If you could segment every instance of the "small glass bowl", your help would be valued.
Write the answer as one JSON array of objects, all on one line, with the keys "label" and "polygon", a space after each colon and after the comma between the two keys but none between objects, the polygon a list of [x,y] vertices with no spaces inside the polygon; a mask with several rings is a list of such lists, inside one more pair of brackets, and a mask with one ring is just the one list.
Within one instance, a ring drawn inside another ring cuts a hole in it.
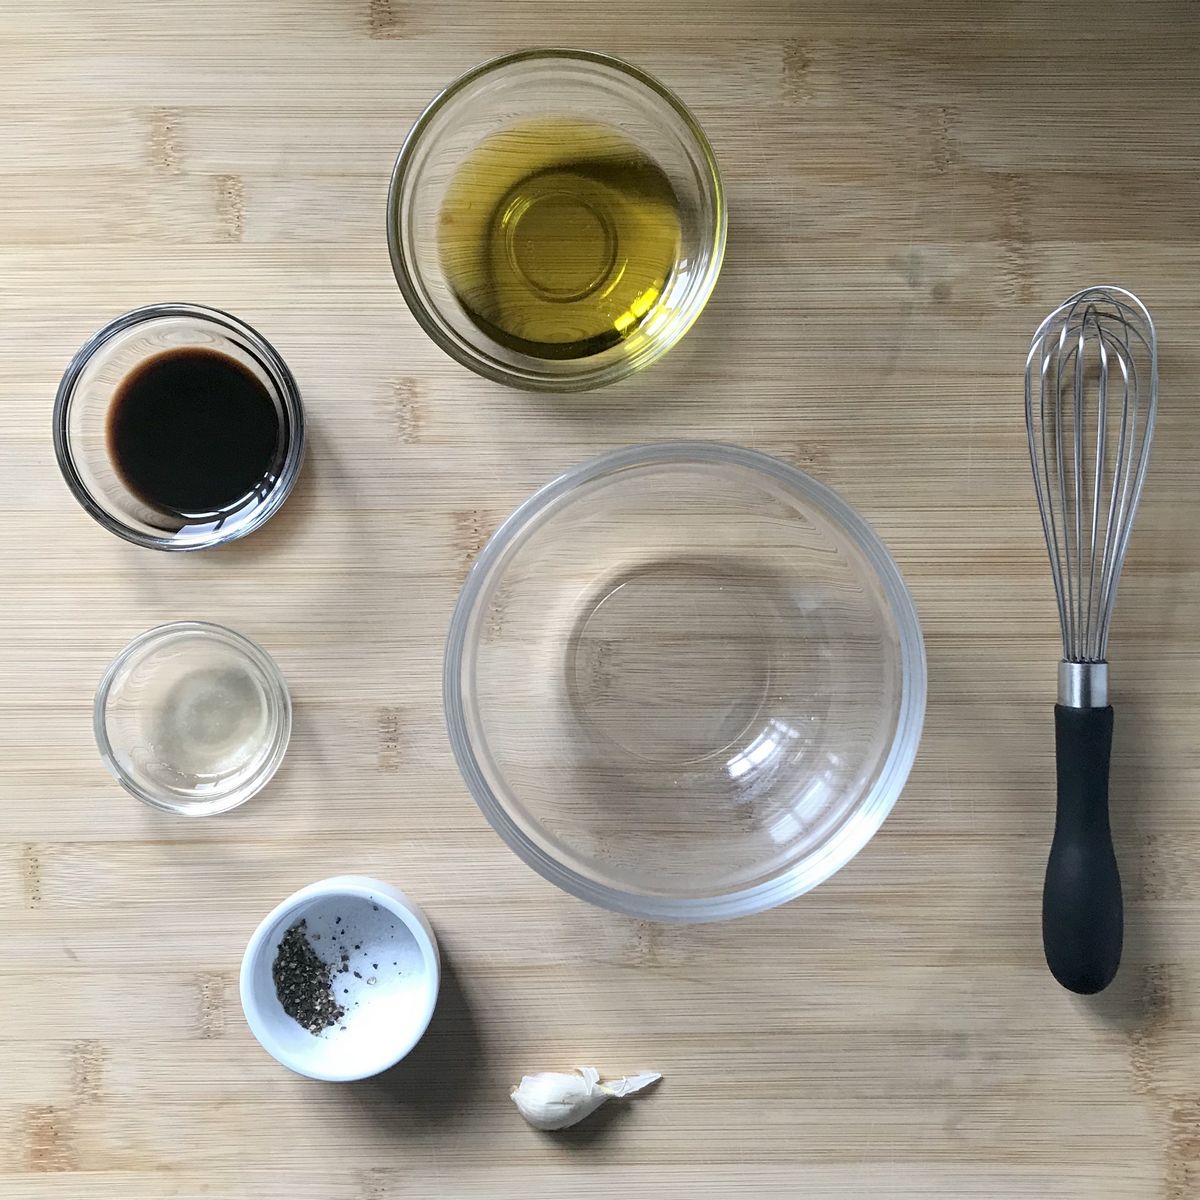
[{"label": "small glass bowl", "polygon": [[[304,416],[299,391],[292,374],[275,349],[251,327],[225,312],[197,305],[172,303],[147,306],[123,314],[96,333],[74,356],[59,384],[53,416],[55,454],[64,478],[83,508],[106,529],[137,545],[163,550],[187,551],[212,547],[240,538],[260,527],[280,508],[297,480],[304,454]],[[278,409],[282,443],[279,474],[270,487],[248,499],[239,509],[208,521],[187,522],[152,508],[126,486],[109,455],[107,429],[111,401],[123,380],[145,360],[166,351],[193,346],[217,350],[245,366],[262,382]]]},{"label": "small glass bowl", "polygon": [[291,704],[286,682],[271,657],[255,643],[228,628],[204,622],[186,621],[157,626],[134,639],[108,668],[97,691],[94,708],[94,732],[104,764],[125,790],[153,807],[187,815],[202,816],[227,811],[247,801],[271,779],[284,757],[291,731]]},{"label": "small glass bowl", "polygon": [[709,921],[757,912],[792,899],[830,877],[868,843],[900,795],[917,750],[925,707],[926,665],[917,614],[895,563],[871,528],[836,494],[780,460],[740,448],[700,441],[626,448],[575,468],[533,495],[496,531],[471,570],[452,619],[445,663],[445,699],[452,749],[474,799],[511,848],[542,875],[577,897],[642,919]]},{"label": "small glass bowl", "polygon": [[[393,172],[388,203],[388,241],[394,273],[411,312],[433,340],[451,357],[484,377],[515,387],[538,391],[582,391],[610,384],[648,366],[679,341],[698,317],[716,284],[725,248],[727,213],[718,167],[707,138],[683,103],[652,76],[614,57],[582,50],[531,49],[485,62],[451,84],[423,111],[403,144]],[[678,198],[681,239],[678,260],[655,315],[622,343],[587,358],[553,361],[520,353],[489,338],[465,313],[446,279],[440,259],[438,225],[446,190],[465,158],[487,137],[520,121],[574,116],[616,127],[665,173]]]}]

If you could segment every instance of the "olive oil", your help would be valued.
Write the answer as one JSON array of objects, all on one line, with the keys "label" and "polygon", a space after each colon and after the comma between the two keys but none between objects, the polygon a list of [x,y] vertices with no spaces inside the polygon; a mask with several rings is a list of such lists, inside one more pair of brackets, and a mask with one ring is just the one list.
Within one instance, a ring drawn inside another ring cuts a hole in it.
[{"label": "olive oil", "polygon": [[631,338],[664,310],[666,291],[680,252],[679,200],[669,180],[658,166],[613,126],[566,119],[547,119],[516,124],[485,139],[464,162],[449,184],[439,217],[439,252],[446,279],[469,318],[496,342],[528,356],[554,360],[576,359],[598,354]]}]

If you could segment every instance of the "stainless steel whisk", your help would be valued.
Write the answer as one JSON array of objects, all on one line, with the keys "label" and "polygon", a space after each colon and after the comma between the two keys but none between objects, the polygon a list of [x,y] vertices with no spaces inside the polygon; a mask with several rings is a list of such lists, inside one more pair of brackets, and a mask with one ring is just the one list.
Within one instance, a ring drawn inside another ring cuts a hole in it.
[{"label": "stainless steel whisk", "polygon": [[1143,303],[1128,290],[1094,285],[1071,296],[1041,323],[1031,342],[1025,372],[1026,419],[1031,463],[1057,598],[1063,641],[1056,720],[1057,812],[1043,895],[1043,941],[1048,964],[1057,981],[1075,992],[1092,993],[1107,987],[1119,965],[1124,935],[1120,878],[1109,829],[1108,784],[1113,716],[1107,697],[1107,643],[1120,573],[1147,469],[1157,402],[1157,346],[1153,323]]}]

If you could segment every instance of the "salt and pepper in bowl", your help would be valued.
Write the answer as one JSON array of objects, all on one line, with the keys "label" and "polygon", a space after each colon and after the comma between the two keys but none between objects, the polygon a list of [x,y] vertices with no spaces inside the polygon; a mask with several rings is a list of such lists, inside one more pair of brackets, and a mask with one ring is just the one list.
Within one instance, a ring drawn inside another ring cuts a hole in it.
[{"label": "salt and pepper in bowl", "polygon": [[249,940],[240,974],[240,1000],[250,1029],[266,1051],[291,1070],[314,1079],[342,1082],[366,1078],[384,1071],[404,1058],[420,1040],[432,1017],[440,985],[440,961],[436,938],[423,912],[397,889],[372,878],[344,875],[316,882],[289,896],[266,916]]}]

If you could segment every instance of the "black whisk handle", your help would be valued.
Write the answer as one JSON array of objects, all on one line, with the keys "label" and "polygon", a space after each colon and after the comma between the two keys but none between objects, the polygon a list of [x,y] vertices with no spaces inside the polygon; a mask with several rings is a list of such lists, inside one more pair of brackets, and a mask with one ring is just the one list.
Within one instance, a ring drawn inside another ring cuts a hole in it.
[{"label": "black whisk handle", "polygon": [[1054,977],[1067,989],[1084,995],[1099,992],[1113,980],[1120,962],[1123,940],[1123,906],[1120,879],[1109,824],[1108,790],[1113,721],[1113,707],[1079,708],[1056,705],[1057,810],[1054,835],[1048,862],[1043,893],[1043,941],[1047,963]]}]

